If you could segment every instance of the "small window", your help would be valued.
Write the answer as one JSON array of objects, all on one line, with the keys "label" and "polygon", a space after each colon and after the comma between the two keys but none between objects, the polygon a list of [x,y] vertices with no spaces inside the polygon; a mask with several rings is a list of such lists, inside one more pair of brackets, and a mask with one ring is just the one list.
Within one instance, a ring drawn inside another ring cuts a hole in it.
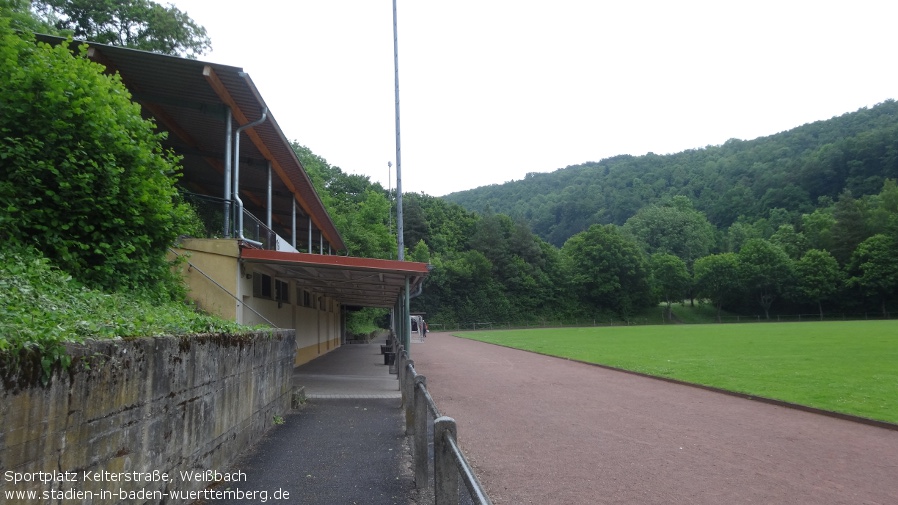
[{"label": "small window", "polygon": [[303,301],[302,305],[305,307],[310,308],[312,307],[312,300],[310,292],[306,291],[303,291]]},{"label": "small window", "polygon": [[279,280],[275,279],[275,299],[280,302],[286,303],[290,303],[289,290],[289,283],[284,281]]},{"label": "small window", "polygon": [[255,272],[253,274],[253,296],[257,298],[263,298],[272,299],[272,278],[268,275]]}]

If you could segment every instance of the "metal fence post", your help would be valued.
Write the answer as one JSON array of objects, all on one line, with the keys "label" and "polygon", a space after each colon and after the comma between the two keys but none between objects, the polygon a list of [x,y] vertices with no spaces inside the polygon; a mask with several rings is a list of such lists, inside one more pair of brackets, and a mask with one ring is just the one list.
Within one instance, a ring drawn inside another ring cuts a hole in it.
[{"label": "metal fence post", "polygon": [[435,505],[441,505],[458,504],[458,475],[451,447],[446,436],[448,434],[457,439],[457,429],[455,419],[443,416],[434,420],[434,487]]},{"label": "metal fence post", "polygon": [[426,377],[422,375],[416,375],[414,382],[414,391],[413,395],[414,401],[414,456],[415,478],[416,487],[422,489],[428,486],[429,462],[427,433],[428,411],[428,407],[425,394],[426,382]]},{"label": "metal fence post", "polygon": [[406,360],[404,368],[404,376],[401,384],[403,400],[403,406],[405,411],[406,427],[406,435],[414,432],[414,391],[417,374],[414,370],[414,360]]},{"label": "metal fence post", "polygon": [[399,383],[399,388],[401,395],[403,406],[406,401],[406,392],[404,388],[405,368],[405,357],[402,352],[396,352],[394,363],[396,367],[397,378]]}]

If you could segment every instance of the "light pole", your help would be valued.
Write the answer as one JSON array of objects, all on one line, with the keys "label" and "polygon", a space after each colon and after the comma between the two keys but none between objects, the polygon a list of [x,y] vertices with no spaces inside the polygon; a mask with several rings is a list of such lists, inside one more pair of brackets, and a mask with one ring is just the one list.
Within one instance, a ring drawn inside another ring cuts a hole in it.
[{"label": "light pole", "polygon": [[[392,222],[393,206],[392,183],[391,172],[392,162],[388,160],[388,191],[389,209],[388,214],[389,230],[389,234],[392,235]],[[391,258],[392,260],[392,253]]]},{"label": "light pole", "polygon": [[393,0],[393,31],[394,53],[394,74],[395,96],[395,119],[397,182],[396,192],[397,206],[397,225],[398,253],[397,257],[399,261],[404,261],[404,247],[402,191],[401,160],[400,123],[399,77],[398,58],[398,40],[396,0]]},{"label": "light pole", "polygon": [[[398,246],[397,257],[398,261],[404,261],[404,236],[402,196],[401,161],[400,122],[399,83],[397,17],[396,0],[392,1],[393,12],[394,72],[395,96],[395,117],[397,184],[397,228]],[[409,312],[410,298],[408,277],[406,277],[403,293],[401,330],[402,341],[406,350],[410,354],[410,327]]]}]

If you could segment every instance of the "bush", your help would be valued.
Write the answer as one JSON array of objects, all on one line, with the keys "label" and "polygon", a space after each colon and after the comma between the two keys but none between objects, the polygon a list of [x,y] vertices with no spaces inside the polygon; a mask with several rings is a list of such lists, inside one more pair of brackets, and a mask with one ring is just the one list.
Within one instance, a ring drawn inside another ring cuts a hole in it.
[{"label": "bush", "polygon": [[118,76],[104,74],[102,66],[68,50],[68,45],[53,46],[35,42],[32,35],[21,35],[10,30],[8,20],[0,20],[0,134],[0,239],[35,246],[54,264],[88,286],[111,291],[125,289],[167,293],[177,285],[166,258],[166,249],[185,231],[192,216],[190,208],[179,197],[174,186],[179,173],[179,158],[162,148],[163,133],[156,133],[154,124],[144,119]]},{"label": "bush", "polygon": [[87,338],[122,338],[161,335],[186,335],[200,333],[241,333],[247,331],[246,327],[195,311],[192,307],[175,301],[160,303],[123,293],[108,293],[84,287],[69,275],[55,267],[35,249],[28,247],[4,247],[0,248],[0,363],[3,369],[14,370],[18,361],[26,357],[38,356],[43,367],[45,381],[49,376],[52,365],[59,363],[64,367],[69,363],[63,342],[81,342]]}]

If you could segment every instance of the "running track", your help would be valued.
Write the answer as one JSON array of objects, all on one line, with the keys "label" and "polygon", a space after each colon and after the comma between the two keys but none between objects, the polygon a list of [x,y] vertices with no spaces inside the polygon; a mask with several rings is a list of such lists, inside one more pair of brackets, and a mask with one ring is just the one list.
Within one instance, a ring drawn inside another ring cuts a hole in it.
[{"label": "running track", "polygon": [[762,504],[767,505],[898,504],[898,432],[564,360],[457,338],[445,333],[430,333],[425,343],[410,347],[417,372],[427,377],[428,387],[442,413],[457,420],[460,444],[495,505],[528,504]]}]

